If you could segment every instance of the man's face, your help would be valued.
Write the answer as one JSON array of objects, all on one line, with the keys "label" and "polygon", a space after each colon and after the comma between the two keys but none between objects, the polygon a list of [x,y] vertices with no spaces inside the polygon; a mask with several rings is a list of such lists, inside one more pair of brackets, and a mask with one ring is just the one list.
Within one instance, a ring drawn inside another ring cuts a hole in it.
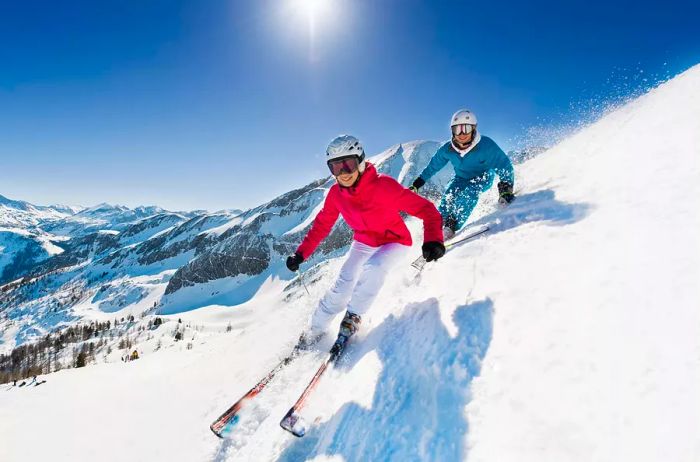
[{"label": "man's face", "polygon": [[459,147],[466,146],[473,140],[474,134],[476,128],[474,125],[466,124],[459,124],[451,127],[453,139],[456,145],[461,146]]},{"label": "man's face", "polygon": [[473,131],[469,133],[461,133],[457,135],[454,137],[460,145],[465,145],[472,141],[474,131],[473,133]]}]

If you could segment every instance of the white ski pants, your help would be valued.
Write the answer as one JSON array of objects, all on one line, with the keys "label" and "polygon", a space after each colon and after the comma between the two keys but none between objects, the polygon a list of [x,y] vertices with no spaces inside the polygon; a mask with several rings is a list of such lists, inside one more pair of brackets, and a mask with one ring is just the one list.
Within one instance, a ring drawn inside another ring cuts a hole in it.
[{"label": "white ski pants", "polygon": [[335,283],[321,300],[311,319],[311,328],[313,332],[322,332],[326,330],[332,320],[337,314],[346,309],[351,312],[360,315],[365,314],[371,306],[383,284],[387,273],[398,261],[410,247],[396,243],[387,244],[377,247],[373,247],[353,240],[346,258]]}]

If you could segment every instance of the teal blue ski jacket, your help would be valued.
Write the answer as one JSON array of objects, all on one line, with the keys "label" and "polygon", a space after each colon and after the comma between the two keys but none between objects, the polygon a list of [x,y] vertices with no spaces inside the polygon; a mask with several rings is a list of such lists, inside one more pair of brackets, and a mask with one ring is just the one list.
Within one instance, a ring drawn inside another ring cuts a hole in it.
[{"label": "teal blue ski jacket", "polygon": [[514,186],[514,173],[511,161],[500,147],[490,138],[482,135],[478,144],[463,156],[455,150],[450,141],[441,146],[433,156],[428,164],[419,176],[426,182],[449,162],[453,165],[456,177],[478,183],[493,184],[494,174],[499,176],[499,180]]}]

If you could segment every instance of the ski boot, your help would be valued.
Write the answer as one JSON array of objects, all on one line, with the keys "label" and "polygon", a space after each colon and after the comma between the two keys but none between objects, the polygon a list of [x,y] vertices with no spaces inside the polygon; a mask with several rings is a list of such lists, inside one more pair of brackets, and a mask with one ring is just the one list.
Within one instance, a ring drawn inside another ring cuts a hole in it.
[{"label": "ski boot", "polygon": [[361,317],[358,315],[347,311],[340,325],[338,336],[330,352],[336,356],[337,356],[341,353],[350,337],[354,335],[359,328],[361,321]]},{"label": "ski boot", "polygon": [[455,236],[457,224],[455,219],[453,217],[449,217],[444,221],[443,232],[443,237],[444,241],[451,239]]}]

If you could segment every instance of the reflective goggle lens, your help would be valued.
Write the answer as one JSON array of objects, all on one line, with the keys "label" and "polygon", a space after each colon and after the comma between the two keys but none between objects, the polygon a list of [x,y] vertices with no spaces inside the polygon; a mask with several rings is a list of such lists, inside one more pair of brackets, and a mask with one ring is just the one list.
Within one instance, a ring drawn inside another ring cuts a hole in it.
[{"label": "reflective goggle lens", "polygon": [[329,169],[333,176],[338,176],[344,173],[354,173],[359,167],[359,162],[356,156],[351,157],[333,160],[327,162]]},{"label": "reflective goggle lens", "polygon": [[473,132],[474,126],[470,124],[461,124],[450,127],[452,128],[452,135],[457,136],[461,134],[469,134]]}]

